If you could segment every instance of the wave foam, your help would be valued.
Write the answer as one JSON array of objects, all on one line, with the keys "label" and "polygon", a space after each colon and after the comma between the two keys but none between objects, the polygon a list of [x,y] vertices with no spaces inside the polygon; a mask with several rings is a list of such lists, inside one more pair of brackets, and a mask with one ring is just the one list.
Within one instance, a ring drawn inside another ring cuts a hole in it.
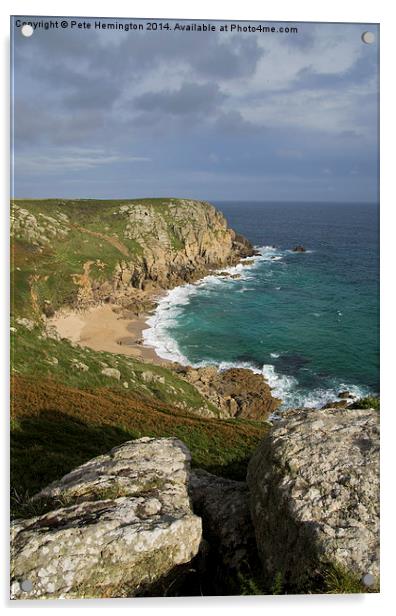
[{"label": "wave foam", "polygon": [[329,403],[339,401],[338,392],[345,389],[355,396],[349,400],[362,398],[372,393],[368,387],[353,385],[334,381],[330,388],[316,388],[312,390],[309,390],[297,388],[293,391],[290,391],[288,396],[280,408],[320,408]]},{"label": "wave foam", "polygon": [[176,341],[169,334],[169,330],[177,321],[178,317],[182,311],[183,307],[189,303],[190,299],[198,290],[195,285],[187,284],[168,291],[165,296],[161,298],[153,315],[148,318],[146,322],[149,327],[142,332],[143,343],[147,346],[154,348],[159,357],[184,364],[188,364],[187,358],[181,353]]}]

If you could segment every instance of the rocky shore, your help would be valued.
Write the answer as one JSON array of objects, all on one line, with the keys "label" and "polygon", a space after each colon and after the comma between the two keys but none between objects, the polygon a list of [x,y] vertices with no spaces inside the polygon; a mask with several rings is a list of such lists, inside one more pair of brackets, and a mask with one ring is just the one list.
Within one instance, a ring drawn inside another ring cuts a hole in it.
[{"label": "rocky shore", "polygon": [[248,369],[240,368],[233,368],[219,371],[216,367],[212,366],[201,368],[194,368],[173,364],[173,368],[176,373],[196,387],[200,393],[220,410],[220,418],[247,418],[261,420],[265,419],[273,413],[279,406],[282,401],[272,396],[271,389],[262,376],[254,373]]}]

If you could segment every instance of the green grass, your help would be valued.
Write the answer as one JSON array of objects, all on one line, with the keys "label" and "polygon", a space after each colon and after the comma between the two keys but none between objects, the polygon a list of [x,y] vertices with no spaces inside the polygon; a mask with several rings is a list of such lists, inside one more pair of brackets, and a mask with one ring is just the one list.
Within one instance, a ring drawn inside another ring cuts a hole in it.
[{"label": "green grass", "polygon": [[[11,424],[11,481],[15,514],[20,514],[27,505],[28,497],[77,466],[123,442],[144,436],[163,437],[174,436],[186,443],[192,454],[192,464],[214,473],[239,479],[245,479],[247,465],[252,453],[269,428],[265,423],[246,420],[220,420],[215,418],[218,410],[204,399],[194,387],[166,368],[141,362],[127,356],[95,351],[72,344],[68,341],[52,339],[37,324],[31,331],[13,319],[12,326],[17,330],[11,334],[11,348],[13,372],[17,386],[13,389]],[[101,374],[104,365],[121,371],[121,379],[117,380]],[[203,418],[193,414],[205,406],[214,412],[214,419]],[[77,361],[89,368],[82,371],[72,367]],[[146,372],[152,373],[151,379],[147,380]]]},{"label": "green grass", "polygon": [[[91,389],[102,387],[109,387],[124,394],[129,391],[143,398],[154,399],[170,405],[179,406],[183,403],[192,412],[205,407],[218,416],[218,409],[204,398],[191,384],[179,378],[171,371],[166,368],[152,364],[146,364],[124,355],[96,351],[75,345],[66,340],[55,340],[46,336],[41,327],[37,326],[31,331],[13,320],[12,325],[18,330],[11,335],[11,355],[14,374],[50,379],[60,384],[76,388]],[[120,370],[121,378],[117,380],[101,374],[105,364],[109,368]],[[73,367],[78,362],[89,368],[86,372]],[[144,374],[151,373],[153,380],[145,380]],[[128,383],[128,389],[124,388],[124,383]],[[59,363],[52,363],[55,357]]]},{"label": "green grass", "polygon": [[[28,316],[32,310],[29,298],[31,284],[28,279],[33,275],[37,277],[34,286],[39,298],[39,309],[43,310],[45,300],[55,310],[64,305],[74,306],[79,288],[77,283],[73,280],[73,275],[83,273],[84,262],[92,261],[89,278],[99,284],[111,279],[116,266],[122,260],[141,262],[144,255],[143,247],[136,240],[126,238],[124,234],[127,222],[126,216],[118,211],[121,205],[142,204],[155,211],[157,215],[163,219],[166,226],[171,247],[176,252],[183,249],[184,245],[179,237],[173,221],[167,209],[168,204],[178,200],[167,198],[160,199],[122,200],[68,200],[58,199],[36,200],[15,200],[11,203],[33,214],[40,224],[40,214],[54,218],[61,214],[67,214],[70,223],[62,223],[68,230],[68,235],[63,238],[49,236],[49,243],[39,249],[23,239],[16,237],[13,241],[11,272],[13,287],[12,309],[14,314]],[[127,255],[110,241],[117,240],[128,251]],[[103,237],[95,237],[88,232],[100,233]]]},{"label": "green grass", "polygon": [[327,594],[356,594],[378,592],[378,588],[376,586],[370,587],[365,586],[359,577],[355,574],[347,570],[337,563],[331,563],[323,568],[322,575],[322,582],[321,584],[323,592]]},{"label": "green grass", "polygon": [[261,567],[256,567],[245,573],[238,575],[237,586],[238,594],[245,595],[271,595],[294,594],[354,594],[375,593],[379,591],[378,586],[368,587],[364,585],[359,576],[341,566],[337,563],[319,564],[317,574],[302,587],[297,589],[295,587],[289,588],[287,582],[284,581],[284,576],[279,570],[273,578],[266,577]]}]

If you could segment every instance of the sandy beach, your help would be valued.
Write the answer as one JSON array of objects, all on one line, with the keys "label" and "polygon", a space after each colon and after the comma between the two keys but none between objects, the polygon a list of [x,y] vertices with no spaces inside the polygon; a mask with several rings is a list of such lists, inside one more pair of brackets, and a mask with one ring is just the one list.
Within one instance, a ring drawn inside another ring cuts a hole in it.
[{"label": "sandy beach", "polygon": [[62,311],[48,321],[49,326],[54,327],[60,336],[80,345],[99,351],[104,351],[136,357],[137,359],[163,365],[169,362],[159,357],[152,348],[140,344],[143,330],[148,328],[146,321],[150,315],[146,314],[133,318],[124,318],[113,310],[118,307],[113,304],[103,304],[84,311]]}]

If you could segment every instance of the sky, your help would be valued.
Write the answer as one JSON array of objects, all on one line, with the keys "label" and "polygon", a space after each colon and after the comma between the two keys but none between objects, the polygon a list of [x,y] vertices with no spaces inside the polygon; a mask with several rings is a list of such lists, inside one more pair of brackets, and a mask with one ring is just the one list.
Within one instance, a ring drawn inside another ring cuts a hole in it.
[{"label": "sky", "polygon": [[[219,32],[220,21],[215,32],[173,31],[175,21],[169,20],[170,31],[126,31],[102,29],[36,29],[30,39],[22,36],[19,28],[12,24],[13,160],[13,196],[17,198],[63,197],[68,198],[105,198],[178,197],[212,200],[303,201],[378,201],[378,29],[377,25],[304,23],[271,25],[298,26],[298,34]],[[360,35],[368,30],[376,35],[372,45],[363,43]],[[44,18],[31,18],[27,20],[38,22]]]}]

